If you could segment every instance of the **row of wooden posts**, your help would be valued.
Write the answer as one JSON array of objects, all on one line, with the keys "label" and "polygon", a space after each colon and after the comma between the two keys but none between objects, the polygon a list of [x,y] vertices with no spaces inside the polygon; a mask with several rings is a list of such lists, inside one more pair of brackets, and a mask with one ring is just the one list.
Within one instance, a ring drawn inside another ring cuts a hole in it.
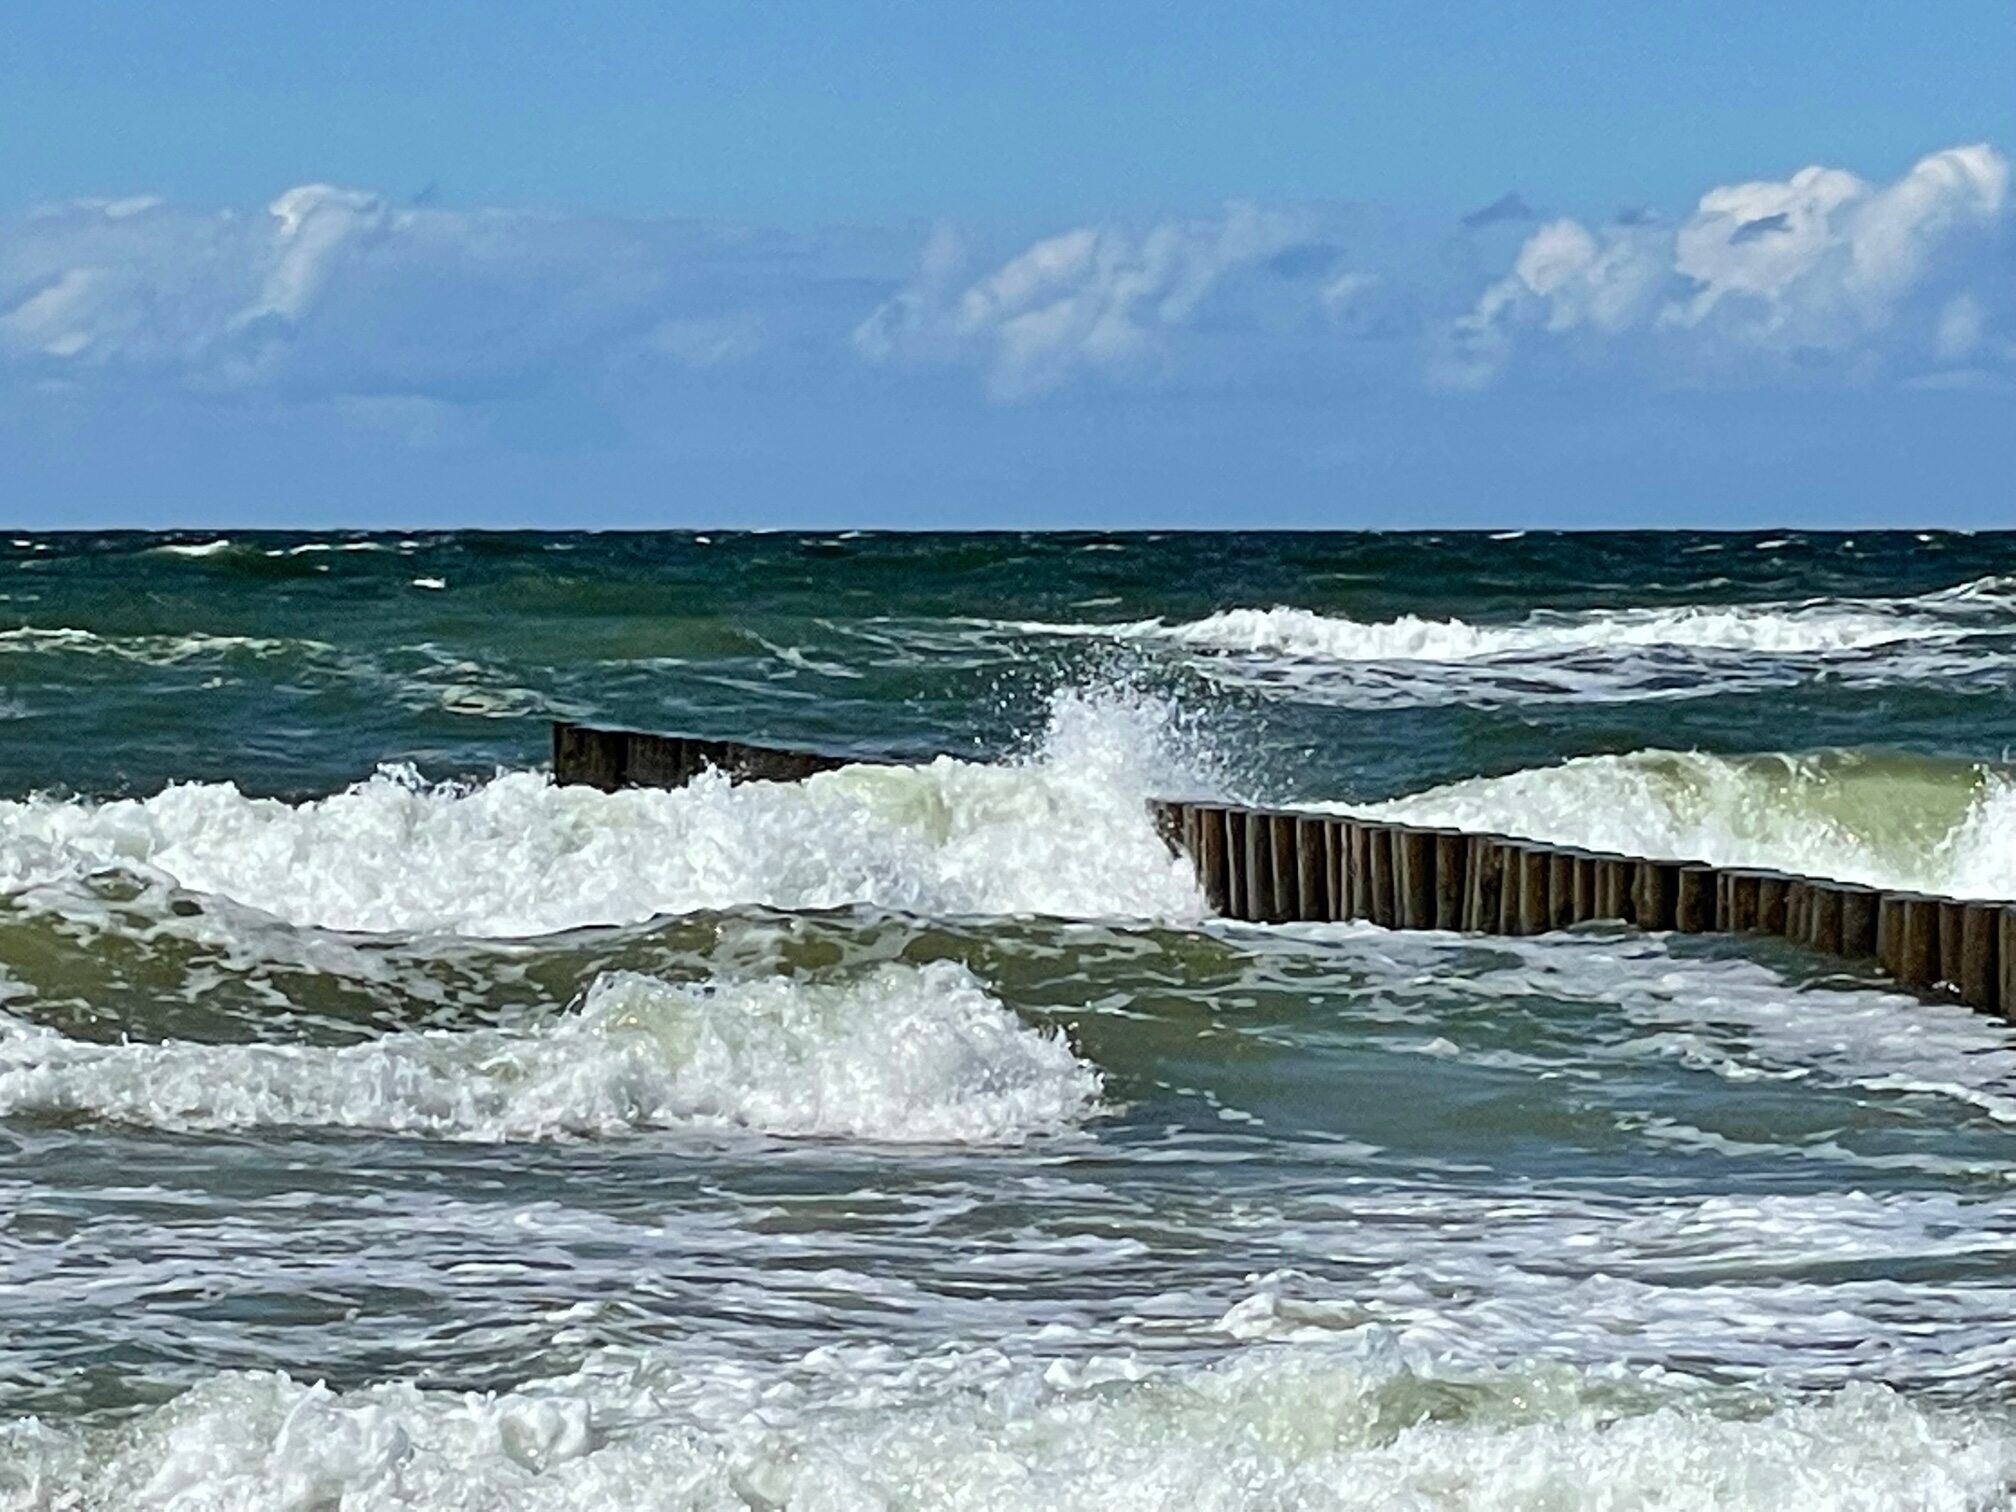
[{"label": "row of wooden posts", "polygon": [[552,729],[554,779],[563,784],[586,784],[609,792],[627,786],[682,788],[706,770],[718,770],[733,780],[795,781],[849,764],[853,758],[731,741],[586,726],[569,722],[554,722]]},{"label": "row of wooden posts", "polygon": [[1479,834],[1346,816],[1186,802],[1157,802],[1156,819],[1166,839],[1191,859],[1214,913],[1259,922],[1364,920],[1387,927],[1521,936],[1612,920],[1652,931],[1774,935],[1828,956],[1873,961],[1900,985],[1921,993],[1950,995],[1976,1008],[2016,1018],[2016,904],[1938,897],[1759,869],[1593,852],[1495,833]]},{"label": "row of wooden posts", "polygon": [[[1157,825],[1171,846],[1190,858],[1211,908],[1221,916],[1255,922],[1364,920],[1386,927],[1522,936],[1610,920],[1653,931],[1771,935],[1843,960],[1872,961],[1907,990],[1946,996],[2016,1021],[2016,903],[1951,899],[1764,870],[1592,852],[1494,833],[1479,834],[1335,814],[1160,800],[1153,805]],[[800,780],[857,758],[733,742],[556,723],[552,732],[555,779],[612,790],[625,786],[680,787],[711,768],[735,780]]]}]

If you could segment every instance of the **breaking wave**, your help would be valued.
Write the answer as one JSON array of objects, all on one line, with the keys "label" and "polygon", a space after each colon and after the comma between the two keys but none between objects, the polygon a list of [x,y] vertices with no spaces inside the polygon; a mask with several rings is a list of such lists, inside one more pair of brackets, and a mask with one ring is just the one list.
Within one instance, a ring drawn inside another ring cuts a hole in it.
[{"label": "breaking wave", "polygon": [[80,1485],[98,1502],[218,1507],[407,1506],[826,1508],[930,1505],[945,1508],[1592,1508],[1982,1508],[2001,1504],[2016,1470],[2016,1430],[1991,1412],[1925,1405],[1872,1385],[1801,1399],[1705,1388],[1654,1372],[1583,1372],[1564,1366],[1469,1369],[1400,1348],[1382,1331],[1368,1328],[1326,1345],[1242,1347],[1213,1365],[1156,1365],[1122,1354],[1038,1362],[973,1349],[918,1359],[868,1347],[831,1348],[771,1366],[683,1365],[663,1356],[594,1355],[580,1371],[501,1393],[448,1393],[397,1382],[344,1393],[270,1373],[221,1375],[131,1423],[88,1432],[24,1422],[0,1433],[0,1489],[46,1495]]},{"label": "breaking wave", "polygon": [[1359,620],[1290,606],[1230,608],[1193,621],[1148,620],[1115,624],[1020,622],[1002,627],[1020,634],[1097,638],[1174,649],[1220,681],[1273,689],[1318,702],[1378,705],[1454,697],[1489,702],[1557,698],[1680,698],[1795,681],[1819,668],[1870,682],[1923,676],[1932,671],[1979,668],[1978,636],[2009,633],[2010,584],[2005,579],[1985,579],[1916,598],[1534,611],[1518,622],[1500,624],[1405,615],[1389,620]]},{"label": "breaking wave", "polygon": [[591,985],[578,1007],[528,1030],[404,1031],[349,1046],[172,1043],[106,1045],[71,1040],[48,1029],[0,1023],[0,1116],[79,1117],[175,1131],[302,1127],[485,1141],[608,1135],[646,1128],[743,1129],[778,1135],[843,1137],[902,1143],[1002,1144],[1067,1127],[1093,1108],[1101,1079],[1057,1034],[1028,1027],[957,963],[920,966],[889,965],[846,983],[811,983],[783,977],[685,987],[635,973],[606,973]]},{"label": "breaking wave", "polygon": [[1198,917],[1203,907],[1192,878],[1155,835],[1143,802],[1179,783],[1171,709],[1146,700],[1070,695],[1057,699],[1044,748],[1029,760],[993,766],[942,758],[921,766],[853,766],[794,784],[739,784],[709,776],[682,790],[605,793],[521,771],[476,784],[425,784],[408,769],[389,769],[334,796],[298,804],[246,797],[232,784],[178,784],[144,800],[0,802],[0,890],[61,909],[66,883],[109,869],[232,900],[294,924],[346,931],[518,937],[744,904],[809,910],[862,902],[938,916],[1034,913],[1069,916]]},{"label": "breaking wave", "polygon": [[1763,867],[1873,885],[1967,897],[2016,898],[2016,783],[2003,767],[1891,753],[1840,750],[1801,755],[1723,756],[1689,751],[1643,750],[1626,754],[1577,757],[1557,765],[1464,780],[1352,811],[1420,823],[1508,833],[1596,850]]},{"label": "breaking wave", "polygon": [[1175,626],[1154,622],[1126,627],[1123,634],[1164,638],[1183,646],[1216,651],[1277,652],[1288,656],[1339,661],[1409,661],[1456,662],[1539,656],[1590,649],[1671,647],[1745,651],[1782,655],[1851,651],[1955,634],[1954,626],[1935,621],[1909,619],[1892,612],[1839,605],[1801,607],[1747,606],[1611,610],[1569,615],[1541,610],[1518,624],[1500,626],[1406,616],[1378,623],[1329,617],[1300,608],[1234,609]]}]

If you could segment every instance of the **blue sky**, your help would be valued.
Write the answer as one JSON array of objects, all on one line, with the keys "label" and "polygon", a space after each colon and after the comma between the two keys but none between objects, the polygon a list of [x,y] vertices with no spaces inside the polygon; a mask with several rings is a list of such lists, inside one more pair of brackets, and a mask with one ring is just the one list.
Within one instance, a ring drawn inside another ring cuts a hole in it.
[{"label": "blue sky", "polygon": [[1462,525],[2010,523],[2016,426],[2016,5],[1892,5],[1296,4],[404,5],[104,4],[10,4],[0,62],[0,515],[13,524]]}]

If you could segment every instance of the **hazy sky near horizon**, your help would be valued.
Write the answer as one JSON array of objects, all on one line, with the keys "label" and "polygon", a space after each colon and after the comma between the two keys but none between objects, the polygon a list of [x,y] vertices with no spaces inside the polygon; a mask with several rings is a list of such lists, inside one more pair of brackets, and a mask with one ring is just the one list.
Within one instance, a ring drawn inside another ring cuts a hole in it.
[{"label": "hazy sky near horizon", "polygon": [[1305,4],[575,4],[123,5],[7,4],[0,101],[0,524],[58,525],[1816,525],[2016,523],[2016,6],[2000,0],[1894,5]]}]

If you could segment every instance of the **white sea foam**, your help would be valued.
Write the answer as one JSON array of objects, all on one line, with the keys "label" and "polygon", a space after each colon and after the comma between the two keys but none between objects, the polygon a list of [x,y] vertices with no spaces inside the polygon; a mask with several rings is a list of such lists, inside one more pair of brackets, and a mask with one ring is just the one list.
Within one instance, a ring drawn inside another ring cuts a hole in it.
[{"label": "white sea foam", "polygon": [[[1691,697],[1737,685],[1782,684],[1821,666],[1875,680],[1980,662],[1966,643],[1978,634],[2011,630],[2009,583],[1985,579],[1916,598],[1535,611],[1516,623],[1486,623],[1405,615],[1389,620],[1359,620],[1291,606],[1230,608],[1193,621],[1150,620],[1115,624],[1020,622],[1000,626],[1015,633],[1099,638],[1175,648],[1216,679],[1289,691],[1298,697],[1351,704],[1419,701],[1423,696],[1494,700],[1564,697]],[[1718,676],[1705,685],[1699,671],[1712,664]]]},{"label": "white sea foam", "polygon": [[680,791],[563,789],[540,773],[510,773],[474,786],[422,784],[408,772],[388,771],[329,798],[300,804],[248,798],[230,784],[179,784],[145,800],[0,802],[0,888],[58,908],[65,881],[112,867],[233,899],[292,923],[355,931],[530,936],[588,924],[636,922],[664,913],[757,904],[805,910],[865,902],[934,915],[1017,914],[1196,918],[1204,907],[1191,875],[1155,835],[1144,800],[1175,781],[1166,708],[1139,699],[1060,697],[1042,753],[1027,761],[989,766],[943,758],[919,767],[850,767],[794,784],[731,784],[711,775]]},{"label": "white sea foam", "polygon": [[1500,776],[1468,779],[1353,811],[1421,823],[1509,833],[1597,850],[1764,867],[1874,885],[1962,896],[2016,898],[2016,785],[2001,768],[1861,752],[1727,757],[1698,752],[1646,750],[1619,755],[1589,756]]},{"label": "white sea foam", "polygon": [[38,1506],[78,1491],[91,1504],[283,1510],[315,1507],[746,1508],[1145,1509],[1584,1509],[1982,1509],[2003,1504],[2016,1466],[2016,1433],[2004,1415],[1926,1406],[1873,1386],[1803,1400],[1709,1391],[1656,1375],[1584,1374],[1562,1367],[1472,1371],[1408,1353],[1372,1329],[1326,1346],[1249,1346],[1216,1365],[1152,1366],[1128,1355],[1014,1362],[982,1349],[918,1360],[875,1349],[827,1349],[773,1366],[682,1367],[666,1359],[595,1356],[582,1371],[500,1394],[426,1392],[401,1382],[343,1394],[274,1374],[223,1375],[128,1425],[89,1433],[20,1423],[0,1437],[0,1489]]},{"label": "white sea foam", "polygon": [[1584,614],[1536,613],[1518,624],[1492,625],[1404,616],[1390,621],[1363,622],[1321,615],[1301,608],[1233,609],[1193,622],[1168,626],[1155,623],[1126,627],[1129,634],[1164,637],[1184,646],[1221,651],[1277,652],[1290,656],[1339,661],[1410,661],[1455,662],[1541,656],[1591,649],[1672,647],[1761,652],[1768,655],[1831,653],[1953,635],[1952,625],[1906,618],[1894,612],[1832,604],[1798,607],[1737,605],[1594,611]]},{"label": "white sea foam", "polygon": [[0,1026],[0,1116],[84,1117],[176,1131],[286,1127],[345,1128],[460,1140],[497,1141],[612,1134],[644,1128],[742,1128],[783,1135],[855,1137],[881,1141],[998,1144],[1069,1126],[1094,1106],[1100,1079],[1056,1034],[1030,1029],[954,962],[890,966],[838,984],[777,978],[685,987],[630,972],[598,977],[578,1007],[527,1030],[408,1031],[348,1046],[171,1043],[106,1045],[72,1040],[49,1030]]},{"label": "white sea foam", "polygon": [[334,654],[336,648],[319,641],[200,633],[173,635],[105,635],[79,628],[25,626],[0,631],[0,654],[64,654],[107,657],[153,666],[170,666],[200,658],[244,655],[261,658],[300,653]]}]

